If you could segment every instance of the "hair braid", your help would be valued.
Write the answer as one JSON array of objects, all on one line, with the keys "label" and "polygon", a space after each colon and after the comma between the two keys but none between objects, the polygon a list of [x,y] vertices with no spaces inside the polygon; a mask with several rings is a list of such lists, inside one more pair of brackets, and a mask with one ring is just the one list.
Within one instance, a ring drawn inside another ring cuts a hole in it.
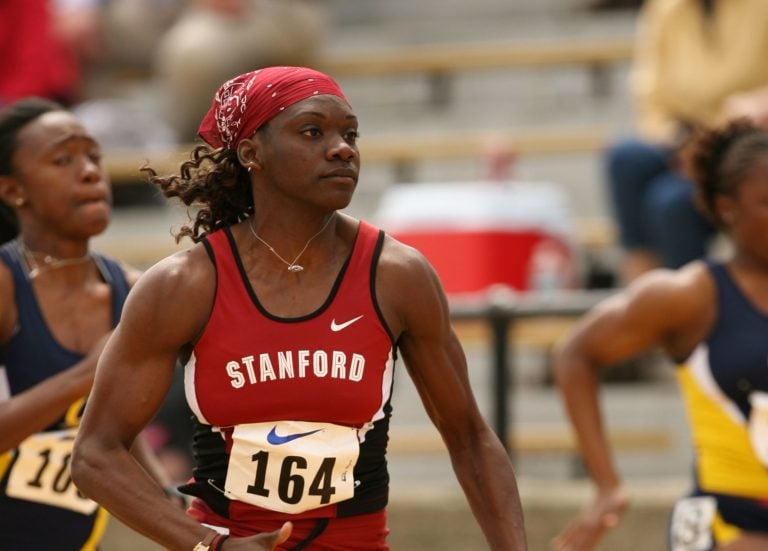
[{"label": "hair braid", "polygon": [[141,169],[149,175],[150,181],[158,186],[167,198],[176,197],[189,207],[200,207],[192,220],[192,224],[183,226],[175,235],[177,242],[186,236],[197,242],[206,234],[241,221],[253,213],[253,203],[247,170],[239,164],[236,152],[223,148],[213,149],[204,144],[194,147],[189,160],[182,163],[178,175],[160,177],[150,166]]}]

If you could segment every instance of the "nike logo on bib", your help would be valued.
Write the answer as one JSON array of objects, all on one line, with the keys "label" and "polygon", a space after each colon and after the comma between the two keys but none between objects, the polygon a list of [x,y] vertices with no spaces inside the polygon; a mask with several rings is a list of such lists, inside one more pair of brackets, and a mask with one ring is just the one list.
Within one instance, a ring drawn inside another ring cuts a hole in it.
[{"label": "nike logo on bib", "polygon": [[279,445],[287,443],[300,438],[305,437],[320,431],[323,429],[318,429],[302,433],[298,433],[284,436],[281,436],[276,433],[276,426],[274,426],[268,434],[267,439],[268,443],[275,445]]},{"label": "nike logo on bib", "polygon": [[334,333],[342,330],[351,325],[365,316],[361,315],[342,323],[338,324],[336,323],[335,319],[332,320],[331,325],[331,329]]}]

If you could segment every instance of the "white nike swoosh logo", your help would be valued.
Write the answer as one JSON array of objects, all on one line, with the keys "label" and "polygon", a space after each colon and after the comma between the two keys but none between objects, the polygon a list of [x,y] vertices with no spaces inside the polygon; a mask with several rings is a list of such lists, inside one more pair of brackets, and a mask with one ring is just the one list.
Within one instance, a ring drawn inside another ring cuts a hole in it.
[{"label": "white nike swoosh logo", "polygon": [[331,331],[337,332],[342,330],[351,325],[365,316],[361,315],[338,325],[334,319],[332,320],[331,325]]}]

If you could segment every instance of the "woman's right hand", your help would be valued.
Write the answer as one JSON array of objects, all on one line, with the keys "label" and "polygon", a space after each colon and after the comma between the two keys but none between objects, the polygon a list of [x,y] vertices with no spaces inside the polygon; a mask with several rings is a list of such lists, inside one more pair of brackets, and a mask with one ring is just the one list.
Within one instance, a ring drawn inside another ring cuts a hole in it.
[{"label": "woman's right hand", "polygon": [[243,550],[254,551],[272,551],[279,545],[287,541],[291,534],[292,530],[292,522],[285,522],[280,529],[275,531],[242,538],[228,538],[219,549],[229,551]]},{"label": "woman's right hand", "polygon": [[552,542],[551,548],[555,551],[590,551],[594,549],[607,530],[616,526],[629,505],[629,497],[623,488],[619,486],[609,491],[599,492],[591,504],[584,509]]}]

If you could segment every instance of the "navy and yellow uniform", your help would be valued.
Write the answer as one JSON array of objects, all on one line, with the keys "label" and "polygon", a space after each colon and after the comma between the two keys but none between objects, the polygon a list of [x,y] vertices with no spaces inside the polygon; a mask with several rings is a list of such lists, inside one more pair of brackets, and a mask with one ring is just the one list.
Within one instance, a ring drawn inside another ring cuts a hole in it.
[{"label": "navy and yellow uniform", "polygon": [[[96,503],[81,496],[72,483],[69,471],[69,463],[75,432],[80,420],[84,399],[71,405],[63,417],[41,432],[28,437],[15,449],[0,455],[0,549],[7,551],[26,551],[95,549],[104,531],[107,515]],[[58,343],[46,325],[29,280],[26,266],[15,241],[0,247],[0,260],[8,266],[13,276],[18,323],[11,339],[0,347],[0,402],[22,392],[79,362],[84,356],[66,349]],[[129,287],[124,274],[116,262],[99,255],[93,257],[103,278],[112,288],[112,325],[117,325]]]},{"label": "navy and yellow uniform", "polygon": [[710,262],[709,267],[717,289],[717,316],[710,334],[679,367],[677,375],[686,405],[695,451],[695,489],[692,495],[679,501],[673,513],[671,525],[671,551],[707,551],[736,537],[742,530],[768,533],[768,403],[768,316],[755,308],[737,286],[723,265]]}]

